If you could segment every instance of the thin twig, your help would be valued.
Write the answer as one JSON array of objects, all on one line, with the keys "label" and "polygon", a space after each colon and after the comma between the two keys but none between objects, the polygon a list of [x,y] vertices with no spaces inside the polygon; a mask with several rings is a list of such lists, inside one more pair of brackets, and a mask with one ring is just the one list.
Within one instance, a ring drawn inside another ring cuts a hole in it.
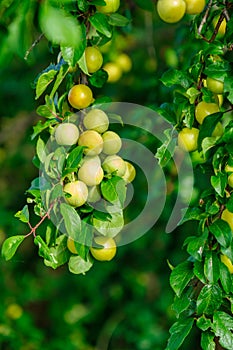
[{"label": "thin twig", "polygon": [[41,33],[38,38],[34,41],[30,48],[26,51],[24,58],[26,60],[27,60],[29,55],[34,48],[41,40],[44,36],[44,35],[45,34]]},{"label": "thin twig", "polygon": [[202,20],[198,29],[198,33],[200,36],[204,25],[206,22],[209,15],[209,13],[213,3],[213,0],[210,0],[207,6],[205,14],[202,19]]}]

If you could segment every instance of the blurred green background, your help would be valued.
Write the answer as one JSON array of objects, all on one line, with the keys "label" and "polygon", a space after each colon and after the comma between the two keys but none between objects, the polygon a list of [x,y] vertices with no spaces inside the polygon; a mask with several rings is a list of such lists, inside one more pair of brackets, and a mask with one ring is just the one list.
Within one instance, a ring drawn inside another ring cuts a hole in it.
[{"label": "blurred green background", "polygon": [[[6,263],[1,257],[0,268],[1,272],[0,287],[1,292],[0,315],[0,350],[57,350],[61,349],[72,350],[161,350],[165,348],[169,333],[169,328],[175,320],[175,315],[172,309],[173,293],[169,285],[169,262],[174,266],[185,257],[181,248],[187,232],[195,228],[185,225],[169,234],[165,233],[165,227],[176,198],[176,177],[171,166],[166,169],[167,188],[168,192],[166,205],[160,219],[150,231],[135,242],[119,248],[116,258],[112,262],[104,263],[96,262],[91,270],[84,276],[72,275],[65,266],[55,271],[43,265],[43,260],[39,258],[31,237],[24,242],[13,259]],[[0,243],[9,236],[28,233],[27,228],[16,219],[13,215],[25,205],[25,192],[30,186],[31,180],[37,176],[37,170],[32,163],[35,145],[30,138],[33,126],[39,119],[35,112],[37,105],[34,98],[33,82],[39,72],[55,60],[44,38],[30,53],[26,61],[24,55],[39,34],[33,25],[35,18],[35,8],[32,1],[27,11],[27,17],[23,16],[25,9],[22,3],[16,1],[18,12],[0,12],[0,57],[0,163],[1,167],[0,180]],[[131,9],[132,25],[115,34],[110,51],[105,52],[105,61],[113,60],[123,51],[132,59],[132,69],[115,84],[107,84],[98,94],[110,96],[114,101],[131,102],[154,108],[170,99],[170,91],[163,87],[159,79],[164,71],[171,67],[178,67],[182,62],[184,54],[181,47],[187,31],[185,22],[171,26],[165,25],[158,20],[155,12],[144,11],[134,6]],[[198,334],[191,334],[181,349],[199,349],[199,341]],[[145,194],[140,191],[140,179],[136,179],[134,185],[139,205]],[[151,146],[152,140],[145,134],[144,141],[147,146]]]}]

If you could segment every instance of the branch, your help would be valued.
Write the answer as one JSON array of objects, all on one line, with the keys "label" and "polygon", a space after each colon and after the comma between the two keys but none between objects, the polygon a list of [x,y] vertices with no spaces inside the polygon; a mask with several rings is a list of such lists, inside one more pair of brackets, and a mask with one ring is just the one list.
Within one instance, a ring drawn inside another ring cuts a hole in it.
[{"label": "branch", "polygon": [[34,48],[41,40],[44,36],[44,35],[45,34],[41,33],[38,38],[34,41],[30,48],[26,51],[24,58],[26,60],[27,60],[29,55]]}]

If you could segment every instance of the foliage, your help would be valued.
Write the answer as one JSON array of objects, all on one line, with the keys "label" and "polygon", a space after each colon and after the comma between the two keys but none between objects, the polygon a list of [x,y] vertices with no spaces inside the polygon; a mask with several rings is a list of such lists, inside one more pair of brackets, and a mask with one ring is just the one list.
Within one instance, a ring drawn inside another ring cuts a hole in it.
[{"label": "foliage", "polygon": [[[226,166],[233,166],[232,130],[232,46],[231,39],[233,31],[232,14],[233,10],[231,1],[217,1],[209,0],[203,12],[194,16],[187,14],[177,26],[162,23],[157,16],[155,26],[171,30],[175,49],[167,50],[154,76],[143,69],[138,51],[135,55],[138,64],[129,79],[133,99],[149,105],[171,124],[171,129],[166,131],[167,140],[158,149],[147,134],[147,141],[155,154],[166,175],[172,193],[181,190],[176,188],[177,179],[171,159],[177,143],[174,129],[179,133],[182,129],[195,127],[199,130],[198,149],[190,153],[195,175],[195,196],[180,222],[178,231],[185,235],[183,246],[187,253],[179,252],[182,243],[178,242],[174,253],[169,253],[169,244],[165,254],[160,258],[168,258],[171,269],[169,282],[175,295],[171,313],[177,316],[176,320],[166,312],[167,319],[174,322],[170,329],[166,350],[182,349],[193,334],[200,334],[200,345],[203,350],[214,349],[232,349],[233,338],[232,297],[232,273],[220,258],[223,254],[233,262],[232,224],[230,215],[227,221],[222,214],[226,208],[233,216],[232,189],[228,178],[231,173]],[[29,233],[12,235],[5,240],[2,247],[2,256],[7,260],[13,259],[18,248],[23,248],[27,237],[33,237],[36,247],[46,266],[58,271],[66,264],[72,274],[90,274],[98,271],[100,281],[104,280],[100,270],[89,271],[94,261],[89,252],[96,230],[100,234],[117,236],[123,225],[123,215],[133,215],[123,211],[127,187],[117,175],[106,175],[101,185],[101,196],[106,200],[104,213],[91,205],[74,208],[67,204],[62,189],[65,182],[74,180],[84,156],[84,149],[77,145],[67,147],[55,145],[54,134],[57,124],[68,121],[81,125],[85,111],[74,111],[67,102],[68,91],[75,84],[87,84],[94,92],[93,108],[101,106],[117,93],[115,88],[106,84],[108,77],[103,68],[92,74],[88,72],[85,60],[85,48],[90,45],[104,49],[109,45],[110,49],[104,57],[105,62],[114,60],[118,55],[120,46],[130,45],[130,39],[125,39],[134,26],[140,28],[142,16],[146,18],[148,33],[151,34],[151,13],[154,9],[153,1],[136,0],[135,4],[140,8],[132,25],[131,21],[136,7],[122,4],[119,12],[106,15],[96,10],[96,5],[105,5],[103,0],[63,1],[56,2],[47,0],[41,3],[26,1],[22,4],[18,1],[5,1],[0,5],[1,21],[1,33],[0,40],[3,54],[0,65],[15,52],[21,57],[31,57],[34,48],[43,38],[47,40],[55,61],[44,68],[34,81],[35,97],[38,103],[37,114],[41,117],[34,127],[31,138],[35,145],[36,152],[33,161],[39,172],[33,180],[27,192],[27,203],[14,216],[29,227]],[[128,346],[140,349],[165,346],[167,335],[161,326],[159,337],[154,336],[160,320],[143,310],[143,306],[139,303],[144,325],[134,313],[136,308],[126,308],[128,317],[136,321],[124,340]],[[206,116],[202,124],[197,123],[196,107],[200,101],[219,104],[219,112]],[[206,82],[207,76],[224,83],[223,95],[210,91]],[[79,255],[74,257],[67,248],[67,234],[78,241],[75,245]],[[133,295],[137,300],[137,287],[140,295],[140,281],[132,277]],[[121,330],[125,328],[123,321],[115,332],[115,339],[122,345]],[[9,328],[1,331],[12,345],[15,340]],[[149,48],[153,74],[157,64],[155,52]],[[34,330],[35,339],[30,339],[34,344],[42,342],[42,334]],[[40,36],[29,50],[33,34],[38,30]],[[162,218],[163,222],[168,222],[170,201]],[[226,33],[219,33],[222,21],[227,21]],[[121,297],[113,292],[116,302],[120,304]],[[24,31],[25,25],[32,27],[33,31]],[[150,257],[149,261],[156,270],[154,259]],[[154,313],[158,312],[160,306],[154,305]],[[140,179],[136,179],[135,186],[140,186]],[[38,14],[37,27],[33,20]],[[141,330],[145,340],[138,336]],[[86,285],[83,279],[79,279],[80,284]],[[154,90],[159,94],[156,102]],[[143,248],[149,250],[151,242]],[[25,324],[32,322],[25,317]],[[147,270],[146,279],[151,277]],[[214,132],[220,124],[220,131]],[[14,16],[17,7],[18,15]],[[97,304],[102,302],[97,298]]]}]

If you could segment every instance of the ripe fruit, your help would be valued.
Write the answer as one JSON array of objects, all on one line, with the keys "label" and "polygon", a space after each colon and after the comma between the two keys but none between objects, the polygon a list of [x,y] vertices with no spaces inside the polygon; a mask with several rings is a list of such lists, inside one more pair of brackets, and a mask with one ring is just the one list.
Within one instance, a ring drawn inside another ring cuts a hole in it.
[{"label": "ripe fruit", "polygon": [[134,179],[136,175],[136,171],[133,165],[127,161],[125,161],[126,169],[124,175],[122,177],[126,182],[127,183],[131,183]]},{"label": "ripe fruit", "polygon": [[70,237],[68,237],[67,242],[67,247],[72,254],[78,254],[78,252],[76,248],[74,240]]},{"label": "ripe fruit", "polygon": [[112,155],[118,153],[121,148],[122,144],[121,138],[120,138],[118,134],[112,131],[107,131],[102,135],[103,143],[103,153],[107,154],[108,155]]},{"label": "ripe fruit", "polygon": [[103,170],[99,164],[97,163],[95,158],[94,158],[84,162],[83,164],[80,168],[78,172],[78,176],[79,180],[83,181],[87,186],[92,186],[100,184],[103,179],[104,174]]},{"label": "ripe fruit", "polygon": [[179,132],[178,137],[178,143],[179,147],[186,151],[191,152],[197,150],[198,146],[198,142],[197,144],[199,133],[199,129],[195,128],[184,128]]},{"label": "ripe fruit", "polygon": [[[218,35],[216,36],[219,36],[221,38],[225,35],[227,22],[226,23],[226,19],[224,18],[218,30]],[[213,21],[213,24],[214,28],[215,28],[218,22],[219,18],[220,17],[215,17]]]},{"label": "ripe fruit", "polygon": [[159,0],[157,4],[157,9],[159,17],[165,22],[170,23],[175,23],[181,20],[185,13],[186,9],[186,4],[184,0]]},{"label": "ripe fruit", "polygon": [[223,264],[224,262],[225,266],[227,266],[228,269],[231,274],[233,274],[233,265],[231,261],[226,255],[222,254],[221,253],[220,258]]},{"label": "ripe fruit", "polygon": [[114,83],[116,82],[120,79],[122,75],[122,71],[121,67],[117,64],[113,62],[109,62],[105,64],[103,68],[108,74],[108,80],[106,80],[110,83]]},{"label": "ripe fruit", "polygon": [[15,303],[13,303],[9,305],[6,310],[6,315],[10,318],[14,320],[18,319],[22,316],[23,312],[23,310],[21,306]]},{"label": "ripe fruit", "polygon": [[233,188],[233,173],[229,175],[228,178],[228,185]]},{"label": "ripe fruit", "polygon": [[80,207],[81,206],[87,201],[88,193],[88,189],[85,183],[81,181],[77,180],[78,181],[71,182],[64,185],[63,191],[66,193],[70,194],[72,196],[69,196],[65,197],[66,202],[72,206],[76,207]]},{"label": "ripe fruit", "polygon": [[222,94],[224,89],[224,84],[223,82],[213,78],[209,77],[208,76],[206,80],[207,88],[214,93],[218,94]]},{"label": "ripe fruit", "polygon": [[224,209],[223,213],[222,211],[221,219],[225,221],[229,224],[230,227],[232,232],[233,232],[233,213],[228,210],[229,209]]},{"label": "ripe fruit", "polygon": [[64,124],[60,124],[56,127],[55,134],[55,139],[58,145],[69,146],[76,144],[78,140],[79,136],[79,130],[77,126],[75,124],[71,123],[62,123]]},{"label": "ripe fruit", "polygon": [[202,12],[205,6],[206,2],[205,0],[185,0],[186,6],[186,13],[192,15],[198,14]]},{"label": "ripe fruit", "polygon": [[120,0],[105,0],[106,5],[104,6],[96,6],[97,10],[102,13],[107,14],[113,13],[117,11],[120,5]]},{"label": "ripe fruit", "polygon": [[225,169],[226,172],[233,172],[233,166],[229,166],[231,165],[226,164]]},{"label": "ripe fruit", "polygon": [[89,156],[93,156],[97,155],[101,153],[103,148],[103,140],[101,136],[97,131],[91,130],[85,130],[80,136],[78,142],[79,146],[85,146],[84,153],[85,154]]},{"label": "ripe fruit", "polygon": [[80,109],[87,108],[93,101],[93,97],[92,90],[87,86],[83,84],[77,84],[79,85],[74,85],[70,90],[68,94],[68,100],[71,106],[76,109]]},{"label": "ripe fruit", "polygon": [[126,168],[126,166],[125,162],[120,156],[116,155],[110,155],[106,157],[102,165],[103,169],[109,174],[114,173],[116,173],[117,176],[123,176],[125,172]]},{"label": "ripe fruit", "polygon": [[91,246],[90,251],[92,255],[96,260],[103,261],[109,261],[113,259],[116,254],[116,244],[113,238],[103,237],[104,236],[99,236],[94,239],[94,242],[99,245],[104,246],[101,248],[96,247],[92,247]]},{"label": "ripe fruit", "polygon": [[95,203],[99,201],[101,198],[101,196],[100,191],[98,186],[93,186],[88,189],[88,197],[87,201],[91,203]]},{"label": "ripe fruit", "polygon": [[115,63],[121,68],[123,72],[127,73],[128,72],[132,69],[132,61],[130,57],[125,53],[120,53],[122,54],[119,54],[115,60]]},{"label": "ripe fruit", "polygon": [[87,68],[89,73],[93,73],[99,70],[101,67],[103,63],[103,57],[101,53],[98,48],[90,46],[85,49],[85,56]]},{"label": "ripe fruit", "polygon": [[86,129],[89,129],[94,130],[100,133],[101,133],[105,132],[108,128],[109,124],[109,120],[107,114],[103,111],[99,109],[91,109],[85,116],[83,122]]},{"label": "ripe fruit", "polygon": [[202,124],[206,116],[211,115],[211,114],[219,112],[219,106],[215,103],[208,103],[204,101],[202,101],[196,106],[195,111],[195,115],[196,119],[200,125],[201,124]]}]

